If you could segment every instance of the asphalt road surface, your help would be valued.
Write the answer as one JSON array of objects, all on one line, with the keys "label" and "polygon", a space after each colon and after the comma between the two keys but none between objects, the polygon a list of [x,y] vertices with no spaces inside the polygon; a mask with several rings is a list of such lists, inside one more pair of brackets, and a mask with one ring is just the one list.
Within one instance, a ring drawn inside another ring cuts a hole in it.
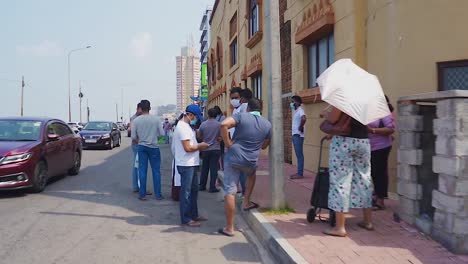
[{"label": "asphalt road surface", "polygon": [[[217,234],[216,230],[224,225],[222,195],[203,192],[199,195],[200,214],[210,219],[199,228],[180,226],[179,209],[178,204],[170,199],[170,179],[171,155],[168,145],[161,146],[162,164],[163,194],[167,200],[157,201],[153,196],[146,202],[139,201],[131,188],[131,159],[132,155],[129,138],[124,138],[122,147],[110,150],[83,150],[82,170],[78,176],[65,176],[51,182],[43,193],[33,194],[24,191],[0,192],[0,263],[4,264],[99,263],[142,263],[260,263],[260,258],[253,245],[248,242],[243,233],[237,232],[235,237],[231,238]],[[152,190],[151,176],[147,187]]]}]

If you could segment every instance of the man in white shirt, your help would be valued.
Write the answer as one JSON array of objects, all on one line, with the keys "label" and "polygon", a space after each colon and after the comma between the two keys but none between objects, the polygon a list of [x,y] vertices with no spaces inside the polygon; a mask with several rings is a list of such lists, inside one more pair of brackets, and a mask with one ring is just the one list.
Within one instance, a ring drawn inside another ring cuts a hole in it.
[{"label": "man in white shirt", "polygon": [[304,156],[303,152],[304,138],[304,126],[306,122],[306,116],[304,111],[302,107],[302,101],[301,97],[297,96],[292,96],[291,100],[290,107],[293,111],[292,122],[292,140],[295,152],[297,159],[297,173],[289,177],[292,179],[303,179],[304,163]]},{"label": "man in white shirt", "polygon": [[204,142],[197,143],[195,131],[192,129],[191,125],[195,125],[198,120],[204,120],[200,108],[196,105],[188,105],[183,117],[178,123],[174,132],[172,147],[175,161],[175,165],[181,177],[180,201],[179,202],[181,220],[181,224],[193,227],[199,227],[201,221],[206,221],[206,218],[198,215],[198,207],[197,203],[198,191],[198,180],[197,169],[200,165],[199,154],[199,150],[207,149],[210,145]]},{"label": "man in white shirt", "polygon": [[161,125],[158,117],[148,114],[151,108],[149,100],[142,100],[139,105],[142,111],[141,115],[134,119],[132,124],[131,137],[133,141],[138,143],[137,149],[138,155],[138,175],[140,184],[139,193],[139,199],[143,201],[147,200],[146,196],[147,192],[146,190],[148,166],[148,160],[151,166],[153,177],[153,190],[157,200],[163,200],[164,198],[161,192],[161,176],[160,171],[161,157],[158,140],[158,136],[162,136]]}]

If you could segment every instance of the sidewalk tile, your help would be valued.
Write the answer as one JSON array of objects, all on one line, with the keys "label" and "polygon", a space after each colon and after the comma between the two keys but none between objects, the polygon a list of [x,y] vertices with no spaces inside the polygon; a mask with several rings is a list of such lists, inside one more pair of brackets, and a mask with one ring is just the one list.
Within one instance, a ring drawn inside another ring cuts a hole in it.
[{"label": "sidewalk tile", "polygon": [[[309,224],[306,219],[306,213],[311,208],[310,201],[315,174],[309,171],[304,171],[304,179],[294,180],[289,179],[289,175],[296,173],[296,167],[289,164],[284,164],[285,185],[284,189],[288,205],[296,211],[286,215],[264,215],[280,233],[309,263],[392,263],[446,263],[457,264],[468,263],[468,256],[462,256],[453,254],[429,237],[421,233],[414,227],[402,221],[398,223],[393,220],[393,212],[397,211],[398,201],[386,200],[387,210],[373,212],[375,231],[368,231],[356,226],[361,218],[361,210],[352,210],[346,215],[347,223],[348,237],[342,238],[326,236],[321,232],[330,226],[317,220]],[[264,208],[271,206],[271,180],[267,155],[259,158],[259,170],[263,173],[259,173],[252,199]],[[322,214],[324,218],[328,218],[328,211],[323,209]]]}]

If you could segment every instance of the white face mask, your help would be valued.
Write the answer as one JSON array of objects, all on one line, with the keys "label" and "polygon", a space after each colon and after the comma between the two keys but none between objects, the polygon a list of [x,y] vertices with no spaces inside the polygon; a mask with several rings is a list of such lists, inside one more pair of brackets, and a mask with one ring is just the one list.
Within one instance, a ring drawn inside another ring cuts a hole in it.
[{"label": "white face mask", "polygon": [[240,106],[240,99],[231,99],[230,101],[232,106],[236,108]]}]

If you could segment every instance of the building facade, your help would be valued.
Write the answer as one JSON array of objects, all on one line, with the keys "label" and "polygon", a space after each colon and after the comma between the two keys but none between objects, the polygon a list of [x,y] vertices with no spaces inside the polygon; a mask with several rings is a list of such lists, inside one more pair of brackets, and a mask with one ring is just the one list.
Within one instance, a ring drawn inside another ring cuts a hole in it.
[{"label": "building facade", "polygon": [[181,55],[176,57],[176,76],[177,80],[176,84],[177,100],[177,111],[180,112],[184,111],[187,105],[192,104],[192,100],[189,96],[198,96],[200,88],[200,57],[196,55],[195,48],[188,46],[190,47],[183,47],[181,50]]},{"label": "building facade", "polygon": [[206,105],[207,98],[205,98],[207,93],[208,79],[208,56],[210,41],[210,26],[209,21],[211,16],[212,10],[211,8],[207,8],[204,13],[200,24],[200,28],[201,34],[199,44],[200,42],[200,60],[201,66],[200,70],[201,78],[201,88],[202,90],[200,94],[200,99],[203,109]]},{"label": "building facade", "polygon": [[[324,134],[318,129],[322,120],[318,115],[327,105],[321,100],[316,81],[318,76],[333,62],[342,58],[350,58],[360,66],[378,77],[385,92],[395,106],[398,98],[402,96],[448,89],[468,89],[468,35],[464,33],[463,25],[468,24],[468,17],[464,15],[464,10],[468,10],[468,1],[462,0],[447,1],[431,0],[392,1],[374,0],[280,0],[280,35],[282,83],[285,145],[285,161],[296,163],[295,155],[292,155],[291,132],[291,112],[289,105],[291,95],[300,95],[304,102],[303,106],[307,116],[306,131],[304,146],[305,168],[312,171],[317,171],[320,141]],[[218,105],[229,114],[229,89],[233,86],[247,87],[253,90],[255,95],[264,101],[264,111],[268,102],[266,96],[266,80],[262,76],[268,76],[262,63],[267,55],[264,48],[263,31],[264,12],[262,0],[216,0],[210,21],[211,31],[210,49],[208,53],[209,85],[209,106]],[[390,190],[396,192],[395,182],[397,171],[397,150],[393,149],[390,159]],[[395,149],[399,140],[399,135],[395,135]],[[324,156],[328,157],[328,149],[324,150]]]}]

